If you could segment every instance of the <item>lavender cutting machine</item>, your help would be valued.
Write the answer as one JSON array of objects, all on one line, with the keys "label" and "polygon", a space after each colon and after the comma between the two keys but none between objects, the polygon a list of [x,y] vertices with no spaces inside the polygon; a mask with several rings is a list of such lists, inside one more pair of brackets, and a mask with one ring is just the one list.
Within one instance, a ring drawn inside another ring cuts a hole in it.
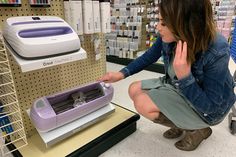
[{"label": "lavender cutting machine", "polygon": [[83,129],[93,124],[115,111],[114,105],[110,103],[112,99],[114,88],[109,84],[101,82],[95,82],[90,84],[52,95],[43,97],[36,100],[29,111],[27,111],[29,115],[31,120],[38,131],[40,135],[46,144],[46,147],[56,143],[61,140],[73,134],[78,131]]}]

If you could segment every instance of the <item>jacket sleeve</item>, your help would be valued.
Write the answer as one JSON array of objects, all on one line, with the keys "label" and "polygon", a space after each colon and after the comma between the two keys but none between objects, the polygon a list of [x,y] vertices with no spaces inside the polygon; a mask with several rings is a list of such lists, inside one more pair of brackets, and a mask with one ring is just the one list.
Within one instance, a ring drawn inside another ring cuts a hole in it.
[{"label": "jacket sleeve", "polygon": [[127,77],[134,74],[139,72],[151,64],[155,62],[161,57],[162,45],[162,39],[159,37],[156,41],[152,46],[152,47],[147,50],[143,55],[134,60],[125,67],[119,71],[123,73],[125,77]]},{"label": "jacket sleeve", "polygon": [[198,111],[202,112],[204,114],[210,114],[216,111],[217,107],[221,106],[224,98],[223,99],[225,81],[229,74],[228,68],[229,54],[227,53],[230,49],[226,48],[221,51],[225,51],[225,53],[221,53],[220,55],[212,57],[210,61],[204,66],[204,71],[203,69],[204,75],[204,79],[202,83],[202,87],[199,86],[196,80],[192,74],[192,73],[187,77],[180,80],[175,81],[175,86],[181,90],[181,91],[188,99],[194,106],[194,108]]}]

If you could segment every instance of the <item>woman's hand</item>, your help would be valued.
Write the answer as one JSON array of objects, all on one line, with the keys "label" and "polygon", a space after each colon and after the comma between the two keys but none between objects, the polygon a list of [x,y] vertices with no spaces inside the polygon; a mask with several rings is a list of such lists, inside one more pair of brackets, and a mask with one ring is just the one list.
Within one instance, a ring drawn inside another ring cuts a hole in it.
[{"label": "woman's hand", "polygon": [[124,79],[124,75],[120,72],[108,72],[100,78],[99,81],[102,81],[106,83],[111,83],[116,82],[120,80]]},{"label": "woman's hand", "polygon": [[188,63],[187,58],[187,44],[186,42],[182,43],[182,41],[178,41],[177,45],[174,59],[173,63],[173,67],[177,78],[178,78],[178,80],[182,79],[186,77],[190,74],[191,70],[191,65],[192,64]]}]

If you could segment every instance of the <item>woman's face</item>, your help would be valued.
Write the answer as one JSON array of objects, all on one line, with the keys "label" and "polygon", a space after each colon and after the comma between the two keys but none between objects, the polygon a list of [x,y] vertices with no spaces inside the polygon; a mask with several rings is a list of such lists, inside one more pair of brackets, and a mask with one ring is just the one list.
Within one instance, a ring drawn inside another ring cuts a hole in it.
[{"label": "woman's face", "polygon": [[176,41],[176,40],[173,34],[168,28],[163,21],[162,17],[161,16],[160,14],[159,17],[159,22],[157,26],[156,25],[156,29],[157,29],[159,33],[162,38],[162,41],[168,43],[170,43]]}]

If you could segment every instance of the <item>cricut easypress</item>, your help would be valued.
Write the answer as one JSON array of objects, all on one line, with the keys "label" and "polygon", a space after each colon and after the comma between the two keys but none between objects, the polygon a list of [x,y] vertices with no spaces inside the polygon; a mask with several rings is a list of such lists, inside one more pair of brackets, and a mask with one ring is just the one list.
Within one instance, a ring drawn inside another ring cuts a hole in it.
[{"label": "cricut easypress", "polygon": [[61,55],[78,51],[80,48],[80,41],[78,36],[74,30],[62,19],[58,17],[54,16],[22,16],[20,17],[11,17],[7,19],[3,28],[3,36],[6,42],[14,51],[17,55],[25,59],[32,59],[45,58],[47,57]]}]

